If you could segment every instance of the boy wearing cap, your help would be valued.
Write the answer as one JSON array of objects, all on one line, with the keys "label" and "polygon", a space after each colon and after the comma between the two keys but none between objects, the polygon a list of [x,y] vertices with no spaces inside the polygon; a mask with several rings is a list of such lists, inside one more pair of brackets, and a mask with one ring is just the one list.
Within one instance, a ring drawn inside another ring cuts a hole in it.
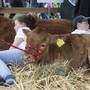
[{"label": "boy wearing cap", "polygon": [[88,21],[89,18],[88,18],[84,16],[80,15],[81,16],[77,16],[73,21],[73,25],[75,30],[72,32],[70,33],[73,34],[90,34],[90,31]]}]

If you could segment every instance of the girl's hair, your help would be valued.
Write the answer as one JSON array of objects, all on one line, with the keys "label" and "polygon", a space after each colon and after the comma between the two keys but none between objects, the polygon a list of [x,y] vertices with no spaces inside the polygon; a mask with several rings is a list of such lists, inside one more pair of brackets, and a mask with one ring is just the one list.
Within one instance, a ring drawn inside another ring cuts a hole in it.
[{"label": "girl's hair", "polygon": [[32,30],[33,29],[37,27],[37,18],[36,17],[29,14],[30,15],[23,15],[16,18],[14,19],[17,20],[22,23],[23,23]]}]

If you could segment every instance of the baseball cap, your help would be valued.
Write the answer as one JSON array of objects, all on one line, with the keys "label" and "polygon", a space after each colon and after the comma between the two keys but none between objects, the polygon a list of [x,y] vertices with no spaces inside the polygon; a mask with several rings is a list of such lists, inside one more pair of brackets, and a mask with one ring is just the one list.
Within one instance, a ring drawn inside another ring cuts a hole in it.
[{"label": "baseball cap", "polygon": [[73,26],[76,27],[77,27],[77,23],[88,22],[88,20],[90,17],[86,17],[82,15],[78,16],[73,19]]}]

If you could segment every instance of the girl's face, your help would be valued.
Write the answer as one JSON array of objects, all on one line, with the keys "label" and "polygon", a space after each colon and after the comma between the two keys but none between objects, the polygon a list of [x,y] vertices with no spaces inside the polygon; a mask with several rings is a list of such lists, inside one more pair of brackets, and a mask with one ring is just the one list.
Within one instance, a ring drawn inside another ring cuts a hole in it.
[{"label": "girl's face", "polygon": [[15,20],[15,24],[14,28],[17,33],[18,29],[25,26],[25,24],[20,22],[17,20]]}]

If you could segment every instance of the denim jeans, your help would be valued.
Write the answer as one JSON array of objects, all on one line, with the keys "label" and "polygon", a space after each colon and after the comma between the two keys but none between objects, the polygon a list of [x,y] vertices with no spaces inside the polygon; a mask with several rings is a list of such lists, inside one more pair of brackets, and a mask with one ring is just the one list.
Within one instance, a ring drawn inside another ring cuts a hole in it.
[{"label": "denim jeans", "polygon": [[[23,54],[25,53],[23,51],[16,49],[12,49],[8,50],[0,51],[0,69],[1,67],[0,72],[0,76],[5,80],[8,76],[10,80],[16,79],[14,78],[13,77],[13,76],[10,70],[7,66],[7,64],[13,64],[24,65]],[[10,77],[11,75],[11,79]],[[8,79],[8,81],[9,81],[9,80]]]},{"label": "denim jeans", "polygon": [[7,64],[16,64],[23,65],[24,64],[23,57],[24,52],[20,50],[16,49],[10,49],[8,50],[0,51],[0,59]]}]

